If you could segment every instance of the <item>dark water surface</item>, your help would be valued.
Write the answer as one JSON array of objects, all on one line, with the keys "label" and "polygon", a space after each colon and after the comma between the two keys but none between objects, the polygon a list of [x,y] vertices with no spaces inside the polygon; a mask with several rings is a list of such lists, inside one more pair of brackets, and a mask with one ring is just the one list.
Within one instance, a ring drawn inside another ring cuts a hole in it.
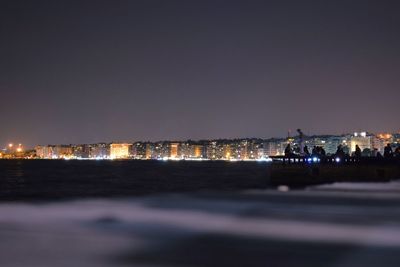
[{"label": "dark water surface", "polygon": [[[107,266],[291,266],[364,267],[381,266],[398,267],[400,260],[400,182],[380,183],[338,183],[285,192],[265,188],[264,173],[265,165],[256,163],[242,164],[230,163],[134,162],[122,162],[1,161],[2,201],[0,205],[0,267]],[[237,191],[242,186],[249,189]],[[198,192],[199,187],[207,191]]]},{"label": "dark water surface", "polygon": [[267,163],[253,162],[198,162],[188,161],[184,162],[162,161],[138,161],[128,160],[124,161],[52,160],[0,160],[0,200],[20,200],[24,201],[64,199],[70,198],[133,196],[156,193],[198,191],[205,190],[240,190],[254,188],[267,188]]}]

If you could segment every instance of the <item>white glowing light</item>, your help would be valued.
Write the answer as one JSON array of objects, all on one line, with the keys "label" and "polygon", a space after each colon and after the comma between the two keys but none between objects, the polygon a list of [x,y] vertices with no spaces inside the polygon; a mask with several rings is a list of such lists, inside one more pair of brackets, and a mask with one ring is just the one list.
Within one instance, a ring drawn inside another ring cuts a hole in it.
[{"label": "white glowing light", "polygon": [[281,185],[279,186],[278,186],[277,190],[281,192],[287,192],[291,189],[286,185]]},{"label": "white glowing light", "polygon": [[272,162],[272,159],[270,158],[260,158],[255,161],[259,162]]},{"label": "white glowing light", "polygon": [[337,157],[335,160],[338,164],[341,160],[341,159]]}]

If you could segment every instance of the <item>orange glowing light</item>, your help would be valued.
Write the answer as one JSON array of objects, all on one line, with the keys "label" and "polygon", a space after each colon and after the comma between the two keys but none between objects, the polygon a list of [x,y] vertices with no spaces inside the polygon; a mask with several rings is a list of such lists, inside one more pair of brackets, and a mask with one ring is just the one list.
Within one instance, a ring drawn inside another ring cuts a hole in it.
[{"label": "orange glowing light", "polygon": [[379,137],[377,138],[384,139],[388,139],[392,138],[392,135],[387,133],[385,134],[386,133],[382,133],[377,135]]}]

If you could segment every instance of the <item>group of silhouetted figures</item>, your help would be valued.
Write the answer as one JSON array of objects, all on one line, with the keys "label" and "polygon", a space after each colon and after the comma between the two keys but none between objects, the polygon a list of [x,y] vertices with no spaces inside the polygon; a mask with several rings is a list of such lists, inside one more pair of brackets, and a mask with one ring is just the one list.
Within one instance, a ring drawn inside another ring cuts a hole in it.
[{"label": "group of silhouetted figures", "polygon": [[[384,153],[383,157],[386,158],[390,158],[395,157],[399,158],[400,156],[400,147],[397,147],[393,153],[393,151],[391,146],[389,145],[391,144],[387,144],[387,145],[384,149]],[[377,155],[383,156],[378,152],[379,154]]]},{"label": "group of silhouetted figures", "polygon": [[[397,147],[394,152],[390,144],[387,144],[384,149],[384,154],[382,155],[378,150],[374,156],[377,158],[383,158],[387,159],[394,158],[400,158],[400,147]],[[314,146],[310,154],[308,146],[304,146],[302,153],[303,156],[310,157],[326,157],[326,152],[323,147],[319,146]],[[333,156],[340,158],[350,157],[350,155],[344,151],[343,146],[339,145],[336,152]],[[284,153],[286,157],[291,157],[299,155],[301,153],[294,153],[290,144],[288,144],[285,149]],[[360,146],[356,145],[354,154],[352,155],[356,158],[360,158],[363,156]],[[301,151],[296,151],[299,152]]]},{"label": "group of silhouetted figures", "polygon": [[[391,145],[389,144],[387,144],[384,148],[384,152],[383,156],[378,150],[376,153],[375,157],[380,158],[384,158],[388,159],[396,157],[396,158],[400,158],[400,147],[397,147],[394,152],[393,149]],[[363,157],[362,156],[362,152],[359,146],[357,145],[356,144],[354,155],[354,157],[359,158]]]},{"label": "group of silhouetted figures", "polygon": [[[311,152],[311,154],[308,147],[309,146],[304,146],[303,151],[303,155],[306,156],[326,156],[326,152],[323,147],[319,146],[314,146]],[[290,144],[289,143],[286,147],[284,152],[287,157],[298,155],[300,151],[296,151],[297,153],[297,154],[293,152],[292,148]]]}]

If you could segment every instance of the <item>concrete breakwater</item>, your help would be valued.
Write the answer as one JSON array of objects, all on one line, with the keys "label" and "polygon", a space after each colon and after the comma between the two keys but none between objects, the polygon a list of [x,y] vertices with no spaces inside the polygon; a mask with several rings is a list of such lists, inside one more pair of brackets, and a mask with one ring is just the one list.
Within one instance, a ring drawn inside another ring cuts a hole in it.
[{"label": "concrete breakwater", "polygon": [[349,157],[340,159],[332,157],[321,158],[299,157],[295,158],[279,157],[274,157],[275,162],[270,167],[268,173],[269,181],[269,185],[273,186],[280,185],[287,185],[291,187],[303,187],[308,185],[338,182],[383,182],[398,179],[400,179],[400,159],[395,158],[391,159],[363,158],[359,158]]}]

